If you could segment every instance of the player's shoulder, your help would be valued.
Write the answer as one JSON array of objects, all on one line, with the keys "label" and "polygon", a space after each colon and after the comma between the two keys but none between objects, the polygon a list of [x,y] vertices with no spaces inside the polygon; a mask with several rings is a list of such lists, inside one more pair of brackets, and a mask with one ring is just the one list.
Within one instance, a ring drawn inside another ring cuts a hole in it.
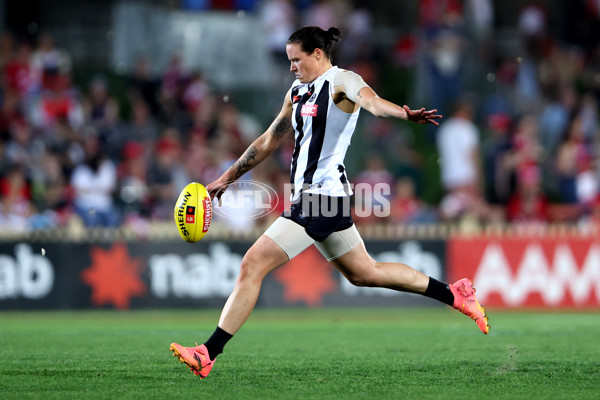
[{"label": "player's shoulder", "polygon": [[343,68],[337,67],[336,71],[336,75],[341,74],[358,75],[360,75],[359,74],[351,70]]},{"label": "player's shoulder", "polygon": [[336,82],[343,84],[346,80],[361,79],[363,78],[357,73],[353,71],[346,69],[341,68],[337,68],[333,77],[335,83]]}]

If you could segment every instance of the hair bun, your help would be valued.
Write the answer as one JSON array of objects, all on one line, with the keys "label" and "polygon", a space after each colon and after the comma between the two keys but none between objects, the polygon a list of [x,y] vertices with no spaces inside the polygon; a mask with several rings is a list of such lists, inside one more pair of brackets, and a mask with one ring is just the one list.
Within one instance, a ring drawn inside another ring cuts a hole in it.
[{"label": "hair bun", "polygon": [[326,32],[329,37],[331,41],[339,41],[341,34],[340,30],[336,27],[330,27]]}]

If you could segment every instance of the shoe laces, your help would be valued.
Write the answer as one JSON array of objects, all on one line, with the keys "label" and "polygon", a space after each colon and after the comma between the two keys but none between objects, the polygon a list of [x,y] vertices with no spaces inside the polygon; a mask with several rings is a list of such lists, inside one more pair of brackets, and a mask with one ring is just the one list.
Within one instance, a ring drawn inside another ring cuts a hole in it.
[{"label": "shoe laces", "polygon": [[457,291],[462,295],[468,298],[476,292],[475,288],[471,287],[473,286],[468,286],[464,284],[461,284],[461,285],[457,287]]}]

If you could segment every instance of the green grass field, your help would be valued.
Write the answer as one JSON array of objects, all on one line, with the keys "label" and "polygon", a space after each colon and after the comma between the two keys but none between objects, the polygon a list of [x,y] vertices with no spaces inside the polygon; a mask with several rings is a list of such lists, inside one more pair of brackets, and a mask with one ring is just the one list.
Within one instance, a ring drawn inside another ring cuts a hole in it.
[{"label": "green grass field", "polygon": [[395,399],[482,399],[547,398],[600,399],[600,313],[490,313],[491,334],[485,337],[468,318],[449,309],[418,309],[257,310],[219,358],[209,377],[201,382],[170,354],[169,344],[174,341],[188,345],[205,340],[216,324],[219,311],[65,312],[0,312],[0,399],[38,398],[49,399],[117,398],[288,399],[390,398]]}]

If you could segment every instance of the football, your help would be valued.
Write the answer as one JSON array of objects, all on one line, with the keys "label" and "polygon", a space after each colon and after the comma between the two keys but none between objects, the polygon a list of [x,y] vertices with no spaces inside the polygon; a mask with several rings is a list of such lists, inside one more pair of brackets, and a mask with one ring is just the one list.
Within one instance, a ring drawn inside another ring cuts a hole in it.
[{"label": "football", "polygon": [[191,182],[181,192],[174,207],[174,219],[179,233],[183,240],[189,243],[195,243],[202,239],[206,234],[210,226],[212,218],[212,201],[205,187],[201,184],[196,182]]}]

